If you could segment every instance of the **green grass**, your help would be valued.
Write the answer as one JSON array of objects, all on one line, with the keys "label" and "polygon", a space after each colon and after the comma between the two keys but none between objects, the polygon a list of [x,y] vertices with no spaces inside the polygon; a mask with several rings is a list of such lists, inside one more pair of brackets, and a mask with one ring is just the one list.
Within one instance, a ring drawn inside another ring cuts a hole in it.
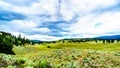
[{"label": "green grass", "polygon": [[[20,55],[21,54],[25,54],[37,52],[46,50],[57,49],[73,48],[80,49],[84,50],[85,49],[97,50],[108,51],[119,51],[120,49],[120,44],[115,43],[113,44],[109,44],[95,43],[57,43],[53,44],[43,44],[39,45],[37,44],[32,46],[32,45],[21,46],[17,46],[16,48],[16,45],[13,49],[13,50],[15,53]],[[49,45],[49,49],[48,47]]]},{"label": "green grass", "polygon": [[[0,54],[1,60],[0,58],[0,63],[4,62],[7,63],[8,66],[7,67],[17,66],[21,68],[29,67],[34,68],[46,68],[47,66],[51,66],[53,68],[86,68],[103,68],[101,67],[108,68],[119,68],[120,66],[120,45],[119,43],[109,44],[96,43],[92,42],[80,43],[62,43],[58,42],[60,43],[42,44],[29,45],[21,46],[14,46],[13,50],[16,54],[17,55],[12,55]],[[7,58],[6,60],[6,56],[8,56]]]}]

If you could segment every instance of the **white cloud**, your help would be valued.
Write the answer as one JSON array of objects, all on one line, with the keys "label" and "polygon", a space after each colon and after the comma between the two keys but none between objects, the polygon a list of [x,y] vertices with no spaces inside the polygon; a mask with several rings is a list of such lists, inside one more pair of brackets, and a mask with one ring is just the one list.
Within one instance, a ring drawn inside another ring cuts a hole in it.
[{"label": "white cloud", "polygon": [[[60,0],[40,0],[37,2],[30,3],[32,4],[28,6],[22,6],[15,4],[10,3],[3,0],[0,1],[0,6],[1,10],[3,10],[13,12],[20,13],[27,16],[28,17],[24,20],[13,20],[8,22],[6,26],[2,25],[0,25],[0,27],[4,27],[2,28],[0,28],[1,30],[5,30],[13,33],[16,35],[18,35],[20,33],[27,37],[31,39],[50,40],[60,39],[60,37],[56,37],[47,35],[26,35],[25,33],[21,33],[21,31],[26,32],[39,32],[44,33],[53,32],[47,27],[38,27],[41,25],[46,22],[52,22],[50,23],[57,21],[66,21],[65,23],[61,23],[57,25],[56,24],[54,25],[58,27],[62,30],[67,30],[67,32],[63,31],[59,31],[62,35],[66,35],[62,37],[91,37],[99,35],[103,35],[107,34],[111,32],[116,32],[120,33],[120,19],[119,21],[120,16],[120,12],[113,9],[109,9],[112,7],[113,8],[118,8],[114,6],[116,6],[119,4],[119,0],[61,0],[61,2],[60,7],[61,5],[60,15],[58,12],[59,3],[57,2]],[[99,23],[102,23],[97,26],[94,26]],[[107,10],[108,8],[109,10],[109,11]]]},{"label": "white cloud", "polygon": [[37,40],[46,41],[52,41],[62,39],[61,37],[58,37],[46,35],[37,34],[31,35],[27,35],[24,33],[19,32],[15,31],[13,32],[11,32],[11,34],[17,36],[17,38],[20,34],[22,37],[28,38],[32,40],[36,40],[37,38]]},{"label": "white cloud", "polygon": [[[56,11],[56,0],[42,0],[41,2],[41,0],[38,2],[31,3],[31,5],[29,6],[21,6],[15,5],[11,3],[2,1],[0,1],[0,7],[6,10],[10,11],[17,12],[24,14],[30,15],[41,14],[51,14],[51,15],[55,13]],[[3,7],[4,7],[5,8],[3,8]]]},{"label": "white cloud", "polygon": [[43,41],[52,41],[62,39],[61,37],[57,37],[46,35],[27,35],[26,37],[30,39],[37,39]]},{"label": "white cloud", "polygon": [[[12,25],[13,29],[16,29],[17,30],[18,29],[18,30],[20,30],[20,31],[24,31],[24,32],[41,32],[42,33],[50,32],[51,30],[45,27],[42,27],[42,28],[40,27],[38,28],[38,26],[39,24],[32,21],[27,21],[27,20],[14,20],[9,24],[14,25],[14,27]],[[17,28],[17,29],[16,28]]]},{"label": "white cloud", "polygon": [[[61,0],[62,4],[61,2],[61,16],[62,16],[61,18],[64,20],[68,21],[73,18],[76,14],[79,15],[85,15],[92,12],[93,11],[104,8],[109,8],[107,7],[113,6],[117,4],[118,4],[118,0],[90,0],[92,1],[86,0],[66,0],[68,1]],[[21,6],[15,5],[11,3],[2,1],[0,1],[0,7],[5,10],[10,11],[16,12],[28,15],[29,16],[33,15],[32,16],[39,14],[50,15],[51,15],[51,17],[49,20],[50,22],[52,17],[53,20],[57,19],[56,20],[61,17],[58,17],[57,18],[58,12],[57,14],[58,8],[59,3],[57,2],[60,0],[40,0],[37,2],[30,3],[32,4],[29,6]],[[43,19],[42,16],[41,18]]]},{"label": "white cloud", "polygon": [[[98,14],[92,14],[85,16],[81,17],[78,22],[71,24],[71,26],[70,27],[65,29],[65,30],[69,30],[71,32],[68,34],[72,35],[76,34],[81,35],[83,34],[84,36],[81,37],[88,37],[89,35],[89,37],[93,36],[97,35],[95,36],[100,35],[104,35],[108,33],[113,32],[114,35],[114,32],[119,32],[120,33],[119,29],[120,31],[120,22],[119,24],[120,20],[119,17],[120,19],[120,12],[104,12],[106,13]],[[102,23],[96,27],[94,26],[98,23]],[[94,35],[91,35],[92,34]]]},{"label": "white cloud", "polygon": [[72,19],[76,14],[81,16],[82,15],[86,15],[94,11],[96,11],[100,9],[104,9],[108,8],[112,6],[114,6],[119,3],[118,2],[117,0],[66,0],[68,1],[64,0],[66,1],[62,0],[60,1],[62,1],[61,8],[61,13],[63,17],[63,19],[68,20]]},{"label": "white cloud", "polygon": [[25,34],[20,32],[15,31],[11,31],[10,33],[15,36],[18,37],[20,35],[22,36],[20,37],[25,37]]},{"label": "white cloud", "polygon": [[15,20],[11,21],[10,25],[11,24],[16,27],[19,28],[28,28],[37,27],[38,25],[38,24],[32,21],[24,20]]},{"label": "white cloud", "polygon": [[3,27],[1,28],[0,29],[1,30],[6,31],[11,33],[17,36],[20,34],[22,34],[24,37],[25,33],[36,33],[34,32],[41,33],[47,33],[52,31],[46,27],[38,27],[39,24],[32,21],[24,20],[14,20],[10,22],[6,22],[5,26],[4,24],[2,25],[0,25],[0,27]]},{"label": "white cloud", "polygon": [[[97,10],[98,8],[100,9],[105,8],[116,5],[118,2],[117,0],[90,0],[92,1],[86,0],[66,0],[68,1],[60,0],[62,1],[61,8],[61,13],[63,17],[63,19],[68,20],[72,19],[73,16],[75,16],[73,15],[77,13],[79,15],[89,13],[92,11]],[[40,0],[37,2],[31,3],[31,5],[29,6],[23,6],[25,7],[21,6],[13,5],[12,3],[4,2],[5,1],[0,1],[0,7],[3,9],[10,11],[18,12],[24,14],[30,15],[41,14],[48,14],[54,16],[52,17],[56,17],[57,12],[56,12],[58,8],[58,0]]]}]

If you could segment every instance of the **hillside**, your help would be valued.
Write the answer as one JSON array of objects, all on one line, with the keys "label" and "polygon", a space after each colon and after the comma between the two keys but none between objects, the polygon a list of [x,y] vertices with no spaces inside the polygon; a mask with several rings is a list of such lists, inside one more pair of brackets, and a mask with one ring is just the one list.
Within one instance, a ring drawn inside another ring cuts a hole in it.
[{"label": "hillside", "polygon": [[104,36],[94,37],[97,39],[103,39],[110,40],[108,39],[116,40],[120,40],[120,35],[114,35],[110,36]]},{"label": "hillside", "polygon": [[15,53],[12,51],[13,45],[19,46],[17,45],[23,45],[27,43],[31,43],[30,42],[28,39],[22,38],[19,34],[19,37],[14,36],[9,33],[1,31],[0,32],[0,53],[13,54]]},{"label": "hillside", "polygon": [[67,41],[68,42],[83,42],[94,41],[98,42],[96,41],[101,40],[105,41],[103,40],[112,41],[110,40],[116,41],[114,40],[120,41],[120,35],[112,35],[110,36],[100,36],[92,38],[75,38],[63,39],[52,41],[47,41],[35,40],[31,40],[31,42],[36,43],[50,43],[63,42],[63,43]]},{"label": "hillside", "polygon": [[0,31],[0,36],[13,36],[11,34],[6,32]]},{"label": "hillside", "polygon": [[[115,40],[114,43],[108,43],[107,42],[108,40],[103,40],[105,39],[100,40],[98,37],[98,39],[94,38],[82,38],[64,39],[56,41],[44,41],[43,40],[42,45],[39,40],[31,40],[30,41],[35,41],[33,42],[36,43],[31,45],[31,42],[28,42],[29,40],[28,40],[24,38],[21,38],[21,36],[17,37],[13,36],[9,33],[4,32],[0,32],[0,59],[0,68],[2,67],[5,68],[104,68],[119,68],[120,64],[119,60],[120,58],[120,43]],[[10,54],[14,54],[15,52],[15,55],[7,55]],[[17,45],[15,46],[13,48],[13,45]],[[110,41],[112,40],[110,39],[109,39]],[[105,43],[102,42],[106,42],[107,43]],[[7,54],[2,54],[5,53]]]}]

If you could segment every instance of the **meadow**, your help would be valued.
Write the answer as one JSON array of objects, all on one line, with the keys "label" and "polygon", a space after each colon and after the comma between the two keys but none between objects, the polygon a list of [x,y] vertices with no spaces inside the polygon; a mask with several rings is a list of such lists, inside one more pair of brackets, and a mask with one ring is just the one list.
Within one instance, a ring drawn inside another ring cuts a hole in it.
[{"label": "meadow", "polygon": [[77,43],[79,42],[72,43],[64,42],[66,43],[58,42],[57,43],[53,43],[33,44],[35,45],[26,44],[23,46],[15,46],[13,47],[13,51],[14,51],[16,55],[0,54],[0,67],[3,68],[120,68],[120,43],[106,43],[104,44],[100,42],[97,43],[93,42],[83,42]]}]

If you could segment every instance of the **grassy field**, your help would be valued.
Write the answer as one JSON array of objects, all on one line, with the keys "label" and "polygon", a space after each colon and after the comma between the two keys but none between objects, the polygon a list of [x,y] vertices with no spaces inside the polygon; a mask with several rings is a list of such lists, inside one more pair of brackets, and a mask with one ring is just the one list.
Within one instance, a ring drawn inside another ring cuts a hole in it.
[{"label": "grassy field", "polygon": [[12,55],[0,54],[0,64],[1,68],[3,67],[3,68],[7,67],[8,68],[120,68],[120,45],[119,43],[107,44],[91,42],[77,43],[65,43],[57,42],[59,43],[44,44],[46,43],[42,44],[28,45],[27,44],[24,46],[14,46],[13,51],[14,51],[16,55]]}]

